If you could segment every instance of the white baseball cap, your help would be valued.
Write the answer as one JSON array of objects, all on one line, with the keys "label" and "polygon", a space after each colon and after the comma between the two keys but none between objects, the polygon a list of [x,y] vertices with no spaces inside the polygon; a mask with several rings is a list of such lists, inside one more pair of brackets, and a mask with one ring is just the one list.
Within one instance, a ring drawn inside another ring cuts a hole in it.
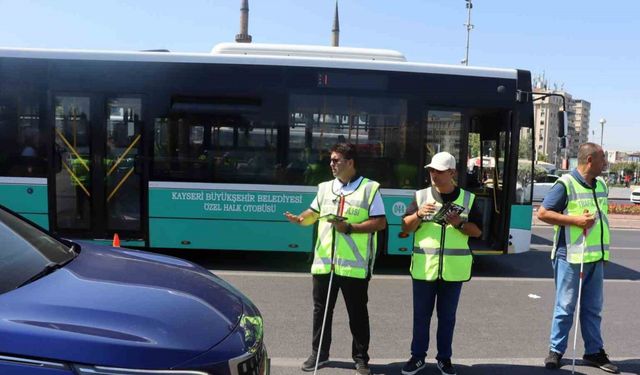
[{"label": "white baseball cap", "polygon": [[451,169],[456,169],[456,162],[454,156],[447,152],[440,152],[435,154],[432,158],[430,163],[425,166],[425,168],[431,168],[435,169],[439,171],[445,171]]}]

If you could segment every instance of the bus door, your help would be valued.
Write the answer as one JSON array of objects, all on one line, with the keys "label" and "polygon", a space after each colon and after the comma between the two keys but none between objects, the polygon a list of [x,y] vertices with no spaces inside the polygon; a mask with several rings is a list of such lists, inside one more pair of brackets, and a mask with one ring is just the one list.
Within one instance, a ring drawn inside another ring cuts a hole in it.
[{"label": "bus door", "polygon": [[[509,229],[506,227],[508,210],[506,188],[504,182],[509,144],[509,113],[505,111],[466,109],[464,110],[428,110],[426,117],[426,128],[424,146],[424,154],[425,164],[429,163],[434,154],[443,151],[451,153],[456,159],[458,165],[457,183],[463,188],[474,193],[476,197],[475,203],[482,215],[482,238],[469,240],[473,250],[484,250],[500,252],[506,251],[506,237]],[[425,170],[425,180],[429,181],[429,175]]]},{"label": "bus door", "polygon": [[[141,215],[142,197],[142,184],[140,159],[142,144],[141,102],[140,98],[68,95],[54,95],[54,170],[51,195],[53,217],[51,221],[56,232],[72,238],[109,239],[116,233],[124,239],[139,240],[143,238]],[[141,241],[133,244],[143,245]]]},{"label": "bus door", "polygon": [[467,140],[466,161],[463,186],[475,194],[479,210],[482,214],[482,236],[478,239],[471,239],[470,243],[477,253],[482,250],[489,252],[507,252],[508,218],[510,211],[509,199],[511,187],[510,174],[508,168],[512,168],[509,155],[510,139],[511,112],[502,110],[484,110],[475,110],[470,112],[468,136]]}]

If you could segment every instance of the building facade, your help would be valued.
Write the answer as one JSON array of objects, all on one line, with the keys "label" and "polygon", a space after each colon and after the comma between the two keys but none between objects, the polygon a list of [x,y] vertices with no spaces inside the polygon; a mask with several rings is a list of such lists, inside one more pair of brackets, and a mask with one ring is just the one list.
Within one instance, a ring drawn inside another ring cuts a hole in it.
[{"label": "building facade", "polygon": [[[550,96],[534,102],[534,122],[535,126],[534,131],[536,154],[536,160],[546,161],[560,167],[565,156],[562,152],[560,140],[558,136],[559,132],[559,112],[563,104],[562,98],[555,96]],[[544,87],[536,87],[533,91],[538,94],[544,94],[553,93],[565,95],[566,99],[570,100],[570,96],[566,93],[554,90],[549,90]]]},{"label": "building facade", "polygon": [[591,103],[582,99],[572,99],[569,104],[569,113],[568,111],[569,124],[568,154],[569,158],[577,158],[579,145],[588,141],[590,114]]},{"label": "building facade", "polygon": [[579,145],[588,141],[591,102],[581,99],[573,99],[571,94],[563,90],[549,89],[544,77],[534,78],[534,92],[541,95],[546,94],[559,94],[564,96],[566,101],[567,126],[566,147],[562,147],[561,141],[558,136],[559,132],[560,119],[563,102],[561,98],[556,96],[551,96],[534,102],[534,130],[536,153],[536,160],[543,160],[553,164],[558,168],[569,169],[569,160],[577,158]]}]

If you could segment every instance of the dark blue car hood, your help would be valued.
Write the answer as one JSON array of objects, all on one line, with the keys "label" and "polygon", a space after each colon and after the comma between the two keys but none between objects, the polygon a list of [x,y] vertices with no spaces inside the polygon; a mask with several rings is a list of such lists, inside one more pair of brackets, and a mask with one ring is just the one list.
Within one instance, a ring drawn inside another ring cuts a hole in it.
[{"label": "dark blue car hood", "polygon": [[64,267],[43,278],[0,296],[0,353],[61,360],[71,362],[130,368],[168,368],[184,362],[212,348],[234,330],[243,312],[243,296],[229,285],[202,268],[178,259],[147,253],[84,244],[79,256]]}]

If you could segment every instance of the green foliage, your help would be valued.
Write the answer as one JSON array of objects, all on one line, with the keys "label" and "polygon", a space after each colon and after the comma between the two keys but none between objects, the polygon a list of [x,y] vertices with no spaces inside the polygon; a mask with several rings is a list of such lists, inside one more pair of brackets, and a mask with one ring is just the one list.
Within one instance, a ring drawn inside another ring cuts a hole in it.
[{"label": "green foliage", "polygon": [[525,160],[519,160],[518,164],[517,177],[518,181],[526,185],[532,182],[531,180],[540,181],[548,174],[546,169],[540,166],[535,165],[533,171],[534,175],[532,179],[530,178],[531,172],[531,161]]},{"label": "green foliage", "polygon": [[471,133],[469,134],[468,153],[468,157],[470,158],[475,157],[479,157],[480,155],[480,134],[476,133]]},{"label": "green foliage", "polygon": [[540,153],[538,153],[537,160],[540,161],[544,162],[548,162],[548,158],[546,154]]},{"label": "green foliage", "polygon": [[621,170],[626,175],[633,175],[634,172],[639,170],[640,168],[640,163],[634,162],[618,162],[620,163],[611,164],[609,168],[609,172],[614,172],[619,175]]},{"label": "green foliage", "polygon": [[525,159],[529,160],[532,158],[531,137],[526,134],[521,136],[519,146],[519,159]]}]

